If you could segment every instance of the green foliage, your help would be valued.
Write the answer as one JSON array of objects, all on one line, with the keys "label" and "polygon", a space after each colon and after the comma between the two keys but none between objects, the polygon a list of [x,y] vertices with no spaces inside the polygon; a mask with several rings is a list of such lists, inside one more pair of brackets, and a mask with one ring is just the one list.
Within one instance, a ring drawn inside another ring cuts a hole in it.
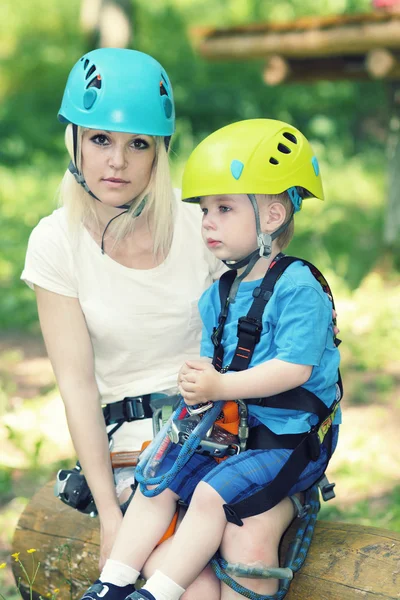
[{"label": "green foliage", "polygon": [[323,504],[320,513],[320,518],[329,520],[361,524],[359,525],[380,527],[394,531],[400,531],[400,486],[396,486],[390,491],[384,493],[381,497],[369,498],[354,503],[346,510],[328,504]]}]

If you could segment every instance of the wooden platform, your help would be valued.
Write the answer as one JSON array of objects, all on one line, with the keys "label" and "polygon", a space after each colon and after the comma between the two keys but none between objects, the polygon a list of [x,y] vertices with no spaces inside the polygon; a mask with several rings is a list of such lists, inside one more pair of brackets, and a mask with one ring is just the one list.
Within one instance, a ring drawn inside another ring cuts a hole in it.
[{"label": "wooden platform", "polygon": [[[400,533],[381,529],[348,524],[319,521],[316,527],[313,541],[305,564],[292,583],[286,600],[400,600]],[[42,561],[34,587],[33,600],[59,589],[57,600],[78,600],[84,591],[98,577],[99,519],[83,515],[65,505],[53,495],[53,482],[45,486],[33,497],[20,518],[13,541],[13,552],[21,552],[20,557],[26,566],[30,566],[31,556],[25,553],[28,548],[36,548],[35,558]],[[18,564],[13,562],[14,573],[17,578],[21,575]],[[21,590],[25,599],[29,598],[27,587],[23,585]],[[288,541],[293,532],[289,529],[285,537],[284,546]]]}]

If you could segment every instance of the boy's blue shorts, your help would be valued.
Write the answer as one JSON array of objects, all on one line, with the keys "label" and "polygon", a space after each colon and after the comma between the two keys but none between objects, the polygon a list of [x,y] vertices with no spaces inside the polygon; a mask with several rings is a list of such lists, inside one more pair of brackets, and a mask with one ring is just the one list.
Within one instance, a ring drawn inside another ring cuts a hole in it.
[{"label": "boy's blue shorts", "polygon": [[[218,463],[212,458],[199,454],[194,454],[185,466],[176,476],[169,487],[173,491],[185,502],[189,503],[196,486],[200,481],[204,481],[216,490],[226,503],[233,504],[253,495],[268,484],[273,481],[294,450],[284,449],[273,449],[271,450],[248,450]],[[324,472],[327,465],[327,451],[325,446],[321,446],[321,454],[317,461],[309,463],[300,476],[297,482],[290,490],[288,495],[308,489]],[[156,475],[164,474],[171,469],[182,447],[175,444],[162,462]],[[338,438],[339,425],[333,425],[332,453],[336,447]]]}]

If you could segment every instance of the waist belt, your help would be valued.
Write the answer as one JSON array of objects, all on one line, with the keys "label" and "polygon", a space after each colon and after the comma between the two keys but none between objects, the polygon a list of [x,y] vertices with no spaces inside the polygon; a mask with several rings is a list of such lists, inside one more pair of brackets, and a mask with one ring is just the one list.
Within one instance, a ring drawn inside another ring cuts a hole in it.
[{"label": "waist belt", "polygon": [[111,403],[103,407],[103,414],[107,425],[123,422],[130,422],[136,420],[152,417],[152,410],[150,406],[151,394],[141,395],[143,396],[131,397],[126,397],[122,400],[114,403]]}]

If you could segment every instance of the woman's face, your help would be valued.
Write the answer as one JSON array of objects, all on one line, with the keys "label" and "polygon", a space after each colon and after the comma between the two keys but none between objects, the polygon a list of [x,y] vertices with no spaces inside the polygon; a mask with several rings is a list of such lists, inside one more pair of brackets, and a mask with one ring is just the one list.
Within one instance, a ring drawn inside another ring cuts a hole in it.
[{"label": "woman's face", "polygon": [[111,206],[117,207],[131,201],[141,194],[149,182],[156,151],[156,144],[154,138],[148,135],[121,133],[90,129],[84,131],[82,139],[82,171],[88,186],[94,195],[100,199],[102,203]]}]

